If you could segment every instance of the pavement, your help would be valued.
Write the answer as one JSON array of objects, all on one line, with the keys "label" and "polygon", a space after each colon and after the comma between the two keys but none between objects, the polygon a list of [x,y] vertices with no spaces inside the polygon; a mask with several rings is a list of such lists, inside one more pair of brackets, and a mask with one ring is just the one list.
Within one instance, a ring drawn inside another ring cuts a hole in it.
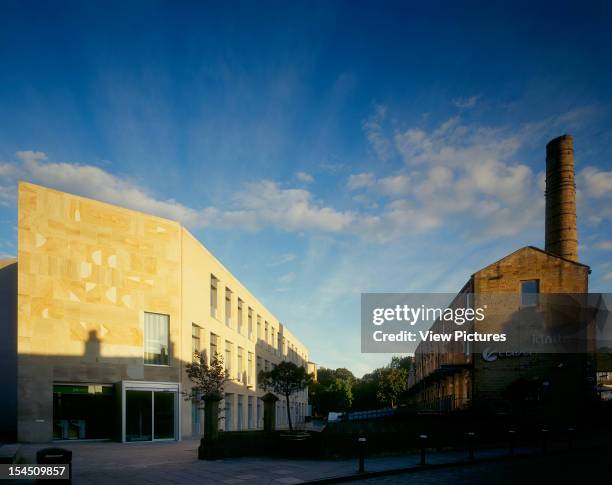
[{"label": "pavement", "polygon": [[[179,442],[136,443],[88,442],[61,443],[61,447],[73,450],[73,484],[147,484],[162,483],[166,484],[191,483],[216,484],[294,484],[315,481],[331,483],[353,478],[370,478],[379,473],[384,474],[397,469],[424,471],[418,454],[401,456],[371,457],[366,458],[366,475],[357,475],[357,458],[332,460],[306,460],[263,458],[235,458],[212,461],[202,461],[197,459],[198,440],[186,440]],[[433,467],[450,466],[469,463],[467,450],[459,451],[431,452],[427,454],[427,464]],[[509,454],[507,448],[475,450],[475,462],[507,459]],[[20,462],[34,464],[36,451],[50,445],[22,445]],[[537,455],[542,452],[536,449],[520,448],[515,451],[516,456]],[[25,484],[24,479],[14,483]]]}]

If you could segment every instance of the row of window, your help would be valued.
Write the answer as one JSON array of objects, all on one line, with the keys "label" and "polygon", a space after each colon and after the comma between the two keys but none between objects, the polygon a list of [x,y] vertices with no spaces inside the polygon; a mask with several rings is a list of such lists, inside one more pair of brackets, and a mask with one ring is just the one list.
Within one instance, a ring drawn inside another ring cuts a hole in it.
[{"label": "row of window", "polygon": [[[236,330],[239,334],[244,335],[245,330],[249,339],[253,341],[262,341],[275,351],[279,352],[283,355],[288,356],[289,360],[296,362],[305,362],[307,358],[306,354],[300,354],[296,346],[287,341],[275,327],[266,320],[262,320],[261,314],[255,314],[253,309],[249,306],[245,306],[244,302],[241,298],[237,298],[237,311],[235,327],[233,317],[233,293],[230,288],[225,287],[224,303],[225,301],[224,313],[225,325]],[[210,280],[210,312],[212,317],[219,320],[218,299],[219,301],[220,280],[211,273]],[[247,323],[246,330],[244,327],[244,320],[245,308],[246,307]],[[253,330],[254,319],[256,323],[256,334]]]}]

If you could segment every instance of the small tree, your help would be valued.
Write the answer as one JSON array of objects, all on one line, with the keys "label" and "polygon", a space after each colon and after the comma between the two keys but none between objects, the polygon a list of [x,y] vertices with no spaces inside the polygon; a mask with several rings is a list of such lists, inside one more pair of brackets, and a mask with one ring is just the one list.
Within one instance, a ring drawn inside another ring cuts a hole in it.
[{"label": "small tree", "polygon": [[224,368],[222,358],[217,354],[212,356],[210,364],[207,363],[206,354],[195,350],[194,355],[193,362],[186,365],[186,372],[188,377],[192,383],[191,393],[183,392],[186,400],[199,402],[200,401],[209,402],[210,406],[205,415],[205,428],[206,432],[211,434],[210,438],[215,438],[218,430],[218,422],[211,422],[218,420],[218,402],[224,397],[224,388],[225,384],[228,380],[227,374]]},{"label": "small tree", "polygon": [[392,407],[395,407],[402,393],[406,392],[408,385],[408,372],[405,368],[386,367],[381,369],[377,369],[378,374],[377,397],[380,401]]},{"label": "small tree", "polygon": [[291,362],[283,361],[269,371],[260,371],[258,375],[258,381],[259,385],[263,390],[270,391],[285,397],[287,410],[288,423],[291,432],[293,428],[290,409],[290,396],[295,393],[306,388],[312,380],[312,376],[307,373],[306,369]]}]

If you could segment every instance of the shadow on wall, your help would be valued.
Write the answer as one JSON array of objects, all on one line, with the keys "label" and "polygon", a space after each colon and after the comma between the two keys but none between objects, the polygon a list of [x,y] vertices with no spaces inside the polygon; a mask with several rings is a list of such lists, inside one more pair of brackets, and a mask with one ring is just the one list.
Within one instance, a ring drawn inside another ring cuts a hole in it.
[{"label": "shadow on wall", "polygon": [[[95,329],[75,328],[73,332],[83,332],[84,347],[82,355],[51,355],[17,354],[17,260],[10,260],[0,267],[0,311],[2,330],[0,358],[2,398],[0,402],[0,442],[45,442],[55,439],[121,439],[122,430],[121,423],[121,381],[133,381],[182,383],[185,391],[190,388],[185,373],[186,362],[177,357],[173,341],[168,342],[169,366],[144,365],[142,355],[131,357],[115,357],[104,351],[104,338]],[[153,432],[140,424],[149,420],[146,402],[142,402],[131,422],[139,423],[135,429],[125,429],[135,440],[145,440]],[[226,392],[243,395],[252,395],[260,390],[254,385],[248,386],[244,374],[241,382],[234,381],[226,385]],[[272,354],[261,341],[255,347],[253,367],[260,357],[271,359]],[[184,420],[188,411],[185,407],[183,397],[179,396],[178,405]],[[170,417],[166,416],[165,430],[167,435]],[[184,424],[185,436],[190,434]]]},{"label": "shadow on wall", "polygon": [[16,423],[17,419],[17,327],[17,259],[0,260],[0,386],[2,398],[0,402],[0,442],[14,442],[17,437]]}]

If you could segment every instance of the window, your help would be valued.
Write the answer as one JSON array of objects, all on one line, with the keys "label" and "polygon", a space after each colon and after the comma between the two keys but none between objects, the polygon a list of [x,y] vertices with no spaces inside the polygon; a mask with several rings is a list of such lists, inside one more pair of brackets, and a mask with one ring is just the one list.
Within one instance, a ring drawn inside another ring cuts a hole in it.
[{"label": "window", "polygon": [[257,339],[260,340],[261,338],[261,316],[259,315],[257,315]]},{"label": "window", "polygon": [[242,395],[238,395],[237,398],[238,398],[237,407],[237,417],[236,428],[237,432],[242,430],[243,422],[243,408],[244,396]]},{"label": "window", "polygon": [[521,282],[521,306],[535,306],[538,304],[539,296],[539,280],[529,280]]},{"label": "window", "polygon": [[216,318],[217,314],[218,298],[217,291],[218,283],[218,279],[213,275],[211,275],[210,300],[210,312],[212,316]]},{"label": "window", "polygon": [[232,293],[230,289],[226,287],[225,294],[225,322],[227,326],[231,326],[231,297]]},{"label": "window", "polygon": [[192,356],[195,360],[195,352],[200,352],[201,348],[200,327],[194,324],[192,324]]},{"label": "window", "polygon": [[265,342],[268,343],[269,343],[269,328],[268,323],[269,322],[265,321]]},{"label": "window", "polygon": [[233,394],[227,393],[225,395],[224,411],[225,417],[224,415],[225,421],[225,431],[231,431],[232,427],[232,418],[233,398]]},{"label": "window", "polygon": [[261,357],[257,357],[257,375],[262,369],[262,359]]},{"label": "window", "polygon": [[217,342],[218,336],[212,333],[210,335],[210,358],[211,360],[217,356],[218,352]]},{"label": "window", "polygon": [[247,409],[248,416],[247,418],[248,422],[248,426],[249,430],[254,428],[253,421],[253,396],[248,396],[248,411]]},{"label": "window", "polygon": [[239,334],[242,334],[243,318],[243,301],[240,299],[238,299],[237,308],[237,330]]},{"label": "window", "polygon": [[169,341],[169,316],[161,314],[144,312],[144,363],[150,365],[169,365],[169,357],[168,353]]},{"label": "window", "polygon": [[253,359],[253,354],[252,352],[248,352],[247,373],[247,385],[252,385],[252,379]]},{"label": "window", "polygon": [[243,373],[243,352],[244,352],[243,348],[239,347],[238,346],[237,355],[237,378],[240,383],[242,381]]},{"label": "window", "polygon": [[270,338],[271,346],[274,347],[275,343],[275,330],[273,326],[271,327],[271,331]]},{"label": "window", "polygon": [[248,311],[248,338],[252,340],[253,334],[253,311],[249,306]]},{"label": "window", "polygon": [[226,372],[229,377],[231,377],[232,365],[232,343],[226,340],[225,345],[225,366]]}]

